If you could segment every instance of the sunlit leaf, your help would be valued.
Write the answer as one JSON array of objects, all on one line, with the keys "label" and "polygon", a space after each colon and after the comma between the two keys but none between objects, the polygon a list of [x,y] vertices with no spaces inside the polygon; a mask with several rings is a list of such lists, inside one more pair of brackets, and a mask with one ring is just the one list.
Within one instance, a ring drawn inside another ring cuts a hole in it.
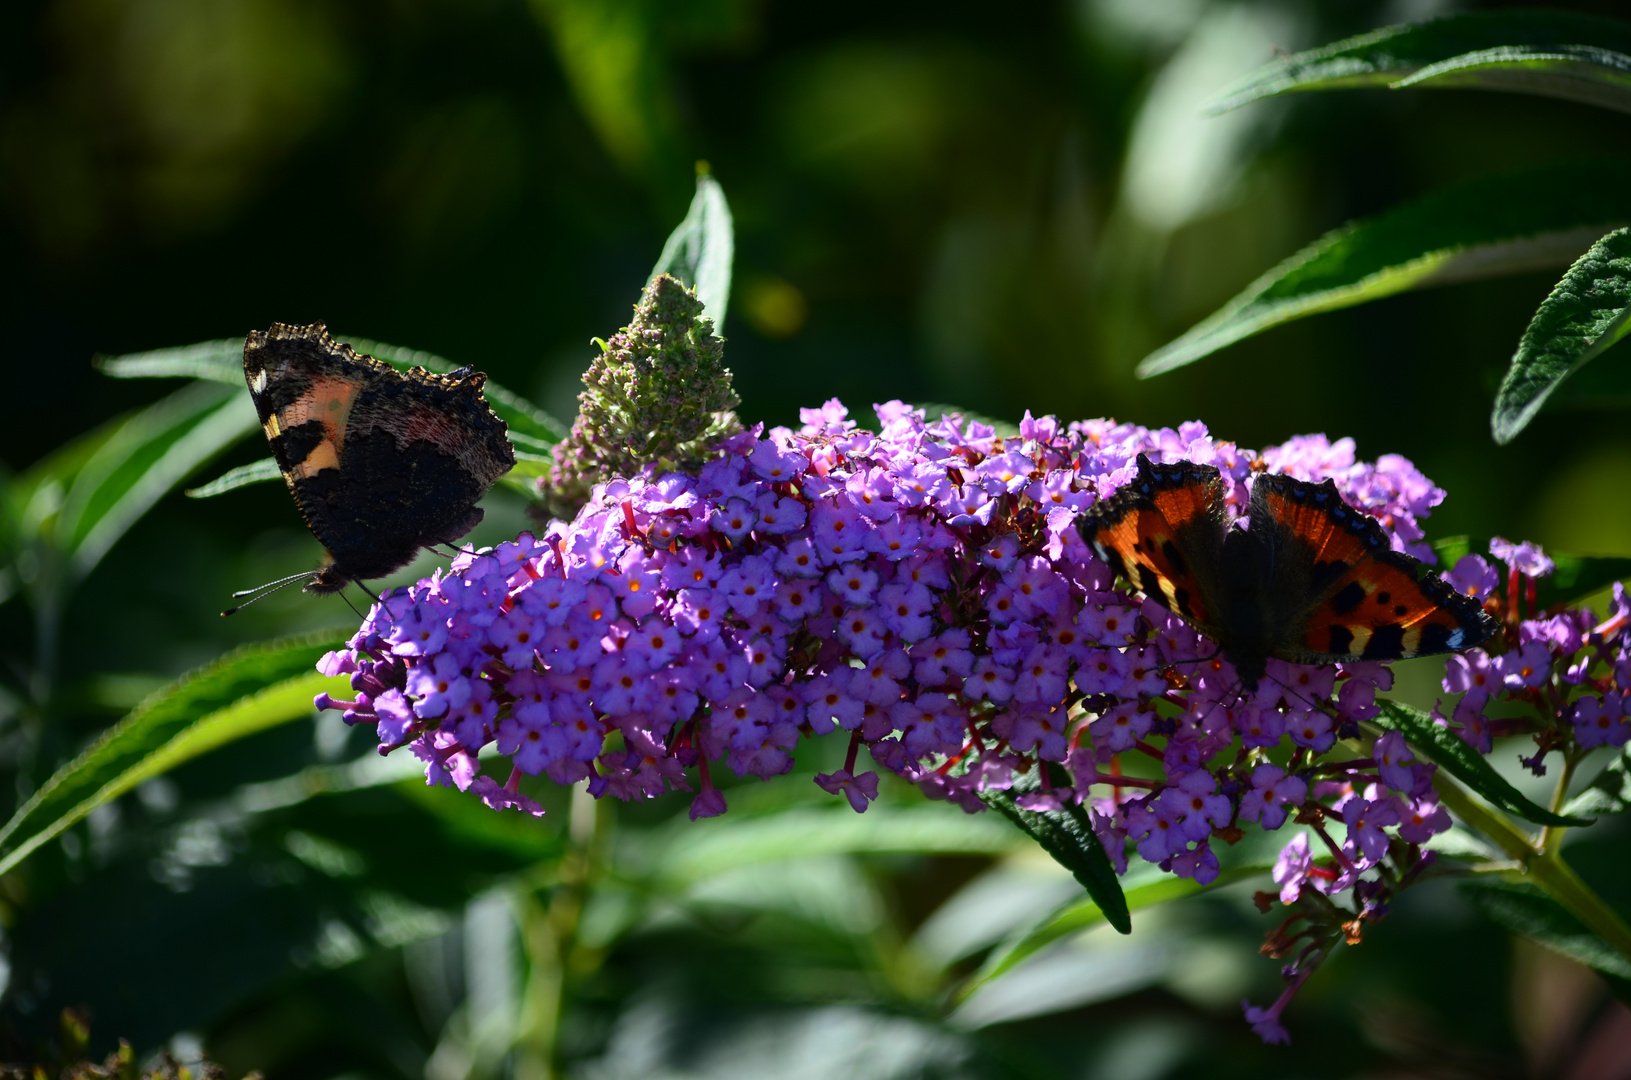
[{"label": "sunlit leaf", "polygon": [[172,377],[196,378],[241,387],[244,382],[242,362],[245,340],[241,337],[196,343],[192,345],[160,349],[111,357],[97,356],[95,365],[102,373],[115,378]]},{"label": "sunlit leaf", "polygon": [[1631,27],[1622,22],[1561,11],[1509,11],[1460,13],[1413,25],[1393,26],[1271,61],[1217,96],[1207,109],[1217,113],[1272,95],[1293,92],[1378,87],[1480,88],[1534,93],[1620,109],[1628,109],[1625,56],[1631,53]]},{"label": "sunlit leaf", "polygon": [[751,817],[728,816],[713,821],[685,822],[662,835],[647,854],[631,853],[629,866],[647,865],[638,875],[676,890],[731,868],[797,856],[860,854],[992,853],[1012,849],[1020,839],[1004,822],[989,815],[970,815],[939,803],[899,808],[875,804],[862,816],[843,805],[822,808],[803,806]]},{"label": "sunlit leaf", "polygon": [[686,216],[668,238],[647,282],[666,273],[693,287],[704,306],[704,315],[713,320],[716,334],[723,334],[731,286],[734,245],[733,219],[721,186],[706,171],[699,171],[695,195]]},{"label": "sunlit leaf", "polygon": [[313,671],[318,658],[344,640],[340,631],[322,631],[270,643],[244,647],[158,691],[59,770],[0,829],[0,875],[13,868],[29,854],[103,804],[194,757],[267,728],[312,715],[314,695],[323,691],[342,693],[349,688],[345,678],[327,678]]},{"label": "sunlit leaf", "polygon": [[1479,89],[1528,93],[1580,102],[1631,113],[1631,55],[1590,45],[1562,45],[1556,46],[1506,45],[1456,56],[1428,66],[1393,84],[1394,89],[1422,88]]},{"label": "sunlit leaf", "polygon": [[[1496,398],[1491,420],[1493,438],[1501,445],[1511,441],[1537,414],[1557,387],[1586,364],[1621,340],[1631,328],[1631,229],[1621,228],[1602,237],[1566,273],[1534,315],[1520,342]],[[1626,357],[1619,357],[1621,363],[1631,363]]]},{"label": "sunlit leaf", "polygon": [[1554,814],[1532,802],[1494,769],[1485,758],[1446,727],[1436,724],[1427,713],[1397,701],[1379,701],[1381,713],[1370,722],[1380,727],[1401,733],[1412,746],[1494,806],[1536,824],[1556,826],[1585,826],[1595,823],[1593,819]]},{"label": "sunlit leaf", "polygon": [[1598,971],[1621,1001],[1631,1004],[1631,959],[1624,956],[1543,891],[1527,883],[1481,880],[1462,883],[1462,893],[1489,918],[1510,932],[1526,938]]},{"label": "sunlit leaf", "polygon": [[981,800],[1010,819],[1034,839],[1081,883],[1105,919],[1122,934],[1131,931],[1130,911],[1120,881],[1092,826],[1088,809],[1073,802],[1063,811],[1032,811],[1019,806],[1018,798],[1041,790],[1040,769],[1017,777],[1012,787],[1004,791],[990,790],[979,793]]},{"label": "sunlit leaf", "polygon": [[1482,178],[1436,192],[1334,230],[1270,270],[1215,313],[1141,362],[1137,374],[1147,377],[1174,369],[1267,329],[1317,313],[1349,307],[1412,289],[1504,275],[1572,262],[1606,231],[1631,221],[1631,159],[1617,158],[1546,166],[1499,176]]},{"label": "sunlit leaf", "polygon": [[[1083,932],[1106,921],[1104,911],[1091,899],[1082,899],[1069,904],[994,952],[958,993],[959,998],[966,998],[981,986],[997,978],[1053,943]],[[1272,868],[1272,862],[1226,868],[1211,882],[1203,885],[1190,878],[1180,878],[1153,867],[1133,881],[1122,882],[1129,912],[1207,892],[1239,881],[1261,876]]]},{"label": "sunlit leaf", "polygon": [[190,498],[201,499],[215,496],[247,485],[283,479],[276,460],[269,457],[231,469],[215,480],[195,488],[186,489],[185,494]]}]

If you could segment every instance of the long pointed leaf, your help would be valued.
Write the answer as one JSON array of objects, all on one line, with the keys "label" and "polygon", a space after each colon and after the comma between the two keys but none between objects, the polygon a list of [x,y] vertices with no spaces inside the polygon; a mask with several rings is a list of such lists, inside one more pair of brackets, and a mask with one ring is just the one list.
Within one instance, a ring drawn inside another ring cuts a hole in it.
[{"label": "long pointed leaf", "polygon": [[[958,1000],[966,999],[981,986],[994,980],[1053,943],[1085,931],[1106,921],[1104,911],[1090,898],[1068,904],[993,953],[973,976],[958,991]],[[1126,888],[1125,895],[1129,912],[1207,892],[1272,870],[1272,863],[1225,868],[1212,882],[1205,884],[1163,872],[1152,880]]]},{"label": "long pointed leaf", "polygon": [[196,378],[235,386],[242,385],[244,378],[242,364],[245,338],[239,337],[110,357],[98,356],[94,362],[99,371],[113,378],[175,377]]},{"label": "long pointed leaf", "polygon": [[844,807],[800,807],[718,824],[689,822],[662,837],[659,848],[642,858],[638,852],[630,852],[629,865],[648,864],[642,873],[671,892],[733,867],[788,858],[837,854],[930,853],[984,854],[1009,850],[1022,841],[1009,827],[983,816],[971,817],[940,804],[912,807],[873,806],[863,817]]},{"label": "long pointed leaf", "polygon": [[1490,803],[1502,810],[1537,824],[1555,826],[1586,826],[1594,823],[1594,819],[1554,814],[1532,802],[1495,771],[1488,761],[1447,728],[1436,724],[1427,713],[1397,701],[1378,702],[1381,712],[1372,722],[1381,728],[1401,732],[1412,746]]},{"label": "long pointed leaf", "polygon": [[[1566,12],[1514,11],[1454,14],[1415,25],[1392,26],[1275,60],[1222,92],[1207,106],[1210,113],[1223,111],[1281,93],[1409,85],[1412,78],[1423,77],[1420,86],[1457,87],[1453,72],[1480,81],[1458,84],[1490,89],[1520,90],[1600,104],[1598,93],[1615,93],[1612,62],[1600,66],[1610,69],[1601,75],[1539,65],[1538,56],[1552,54],[1572,59],[1578,46],[1631,55],[1631,27],[1622,22]],[[1514,66],[1477,69],[1480,63],[1500,63],[1490,55],[1512,50]],[[1539,70],[1523,68],[1516,63],[1524,53],[1536,60]],[[1434,68],[1441,68],[1445,78],[1434,78]]]},{"label": "long pointed leaf", "polygon": [[1010,819],[1034,839],[1081,883],[1105,919],[1121,933],[1131,933],[1130,910],[1119,879],[1092,826],[1088,810],[1080,805],[1071,805],[1066,811],[1042,812],[1023,809],[1015,798],[1040,790],[1040,778],[1034,769],[1030,774],[1019,776],[1009,790],[980,792],[980,799]]},{"label": "long pointed leaf", "polygon": [[1604,815],[1620,813],[1631,807],[1631,747],[1627,747],[1608,763],[1586,788],[1561,808],[1564,815]]},{"label": "long pointed leaf", "polygon": [[1571,262],[1606,230],[1631,222],[1631,159],[1616,158],[1541,167],[1450,187],[1332,231],[1269,271],[1211,316],[1140,362],[1138,376],[1147,377],[1177,368],[1266,329],[1313,314],[1353,306],[1412,289],[1497,276]]},{"label": "long pointed leaf", "polygon": [[1535,314],[1523,336],[1496,397],[1491,423],[1493,437],[1498,444],[1508,443],[1535,417],[1559,385],[1631,331],[1631,229],[1621,228],[1601,237],[1565,274]]},{"label": "long pointed leaf", "polygon": [[1621,1001],[1631,1005],[1631,961],[1541,890],[1527,883],[1486,881],[1462,883],[1461,892],[1485,915],[1510,932],[1526,938],[1598,971]]},{"label": "long pointed leaf", "polygon": [[[65,501],[58,538],[69,550],[72,569],[79,578],[87,574],[136,521],[198,467],[256,429],[256,418],[246,391],[234,393],[214,383],[198,382],[131,419],[77,475]],[[172,402],[176,409],[162,408]]]},{"label": "long pointed leaf", "polygon": [[686,216],[668,238],[647,282],[666,272],[695,289],[699,299],[703,302],[706,316],[713,320],[716,334],[723,334],[730,292],[734,254],[734,235],[733,218],[721,187],[711,175],[702,171],[697,178],[696,192]]},{"label": "long pointed leaf", "polygon": [[1396,89],[1417,88],[1481,89],[1534,94],[1591,104],[1623,112],[1631,112],[1631,55],[1589,45],[1536,46],[1532,45],[1507,45],[1457,56],[1425,67],[1391,86]]},{"label": "long pointed leaf", "polygon": [[348,683],[342,678],[327,678],[313,671],[317,659],[344,639],[341,631],[323,631],[270,643],[242,648],[158,691],[59,770],[0,829],[0,875],[10,870],[29,854],[100,806],[142,783],[212,749],[276,725],[313,714],[312,697],[321,691],[344,692]]},{"label": "long pointed leaf", "polygon": [[19,479],[11,496],[20,541],[40,541],[59,555],[66,573],[76,580],[90,571],[108,550],[142,515],[198,466],[253,430],[255,420],[246,391],[237,392],[212,382],[195,382],[145,409],[109,423],[59,449]]},{"label": "long pointed leaf", "polygon": [[190,498],[201,499],[215,496],[250,484],[281,480],[282,474],[274,458],[264,458],[229,470],[215,480],[195,488],[187,489],[184,493]]}]

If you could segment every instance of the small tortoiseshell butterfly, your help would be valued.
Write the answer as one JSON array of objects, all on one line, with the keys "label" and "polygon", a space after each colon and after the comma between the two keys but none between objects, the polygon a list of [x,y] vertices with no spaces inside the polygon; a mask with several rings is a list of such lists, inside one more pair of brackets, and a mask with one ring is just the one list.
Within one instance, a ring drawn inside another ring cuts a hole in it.
[{"label": "small tortoiseshell butterfly", "polygon": [[481,392],[487,376],[468,367],[440,376],[416,367],[405,373],[330,339],[322,322],[307,326],[274,325],[267,331],[249,333],[244,350],[244,375],[273,456],[310,530],[327,551],[331,561],[309,575],[305,592],[336,593],[348,582],[380,578],[408,565],[422,546],[459,540],[484,518],[475,502],[516,462],[504,422],[491,412]]},{"label": "small tortoiseshell butterfly", "polygon": [[1457,591],[1419,560],[1391,549],[1388,536],[1373,519],[1345,504],[1331,479],[1317,485],[1282,475],[1259,475],[1252,483],[1248,528],[1235,527],[1225,509],[1225,490],[1218,469],[1189,462],[1154,464],[1141,453],[1136,478],[1084,514],[1078,531],[1104,561],[1151,599],[1179,615],[1217,643],[1247,689],[1256,689],[1269,657],[1305,664],[1389,660],[1457,651],[1478,646],[1499,628],[1477,601]]}]

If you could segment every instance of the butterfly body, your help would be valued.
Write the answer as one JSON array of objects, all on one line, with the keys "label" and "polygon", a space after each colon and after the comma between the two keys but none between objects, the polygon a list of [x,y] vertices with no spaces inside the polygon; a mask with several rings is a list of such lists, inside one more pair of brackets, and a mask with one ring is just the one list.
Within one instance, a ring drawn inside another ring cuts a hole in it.
[{"label": "butterfly body", "polygon": [[1456,591],[1421,561],[1392,549],[1387,535],[1374,520],[1347,505],[1330,479],[1318,485],[1281,475],[1259,475],[1253,482],[1247,526],[1233,522],[1226,508],[1223,480],[1215,468],[1184,462],[1156,465],[1140,454],[1137,477],[1086,513],[1078,531],[1104,561],[1150,598],[1183,618],[1216,642],[1247,688],[1256,688],[1270,657],[1305,664],[1390,660],[1463,650],[1483,643],[1498,626],[1476,601]]},{"label": "butterfly body", "polygon": [[481,393],[486,376],[467,367],[443,376],[416,367],[405,373],[331,340],[322,323],[307,326],[273,325],[270,330],[247,335],[244,362],[246,382],[278,467],[309,528],[332,560],[315,573],[305,587],[308,592],[336,592],[349,581],[381,578],[408,564],[426,544],[458,541],[483,519],[483,511],[474,504],[515,461],[503,421],[490,411]]}]

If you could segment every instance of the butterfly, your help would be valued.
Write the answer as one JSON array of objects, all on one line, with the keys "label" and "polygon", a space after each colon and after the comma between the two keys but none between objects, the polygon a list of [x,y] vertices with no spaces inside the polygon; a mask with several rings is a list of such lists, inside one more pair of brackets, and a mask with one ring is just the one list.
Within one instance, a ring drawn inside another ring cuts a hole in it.
[{"label": "butterfly", "polygon": [[1084,513],[1079,532],[1101,558],[1135,587],[1215,641],[1246,689],[1255,690],[1270,657],[1302,664],[1390,660],[1465,650],[1487,641],[1499,627],[1476,600],[1457,591],[1417,558],[1392,550],[1388,536],[1375,520],[1345,504],[1330,478],[1317,485],[1282,475],[1261,474],[1253,480],[1247,528],[1236,527],[1225,509],[1225,487],[1217,468],[1184,461],[1156,465],[1141,453],[1136,478]]},{"label": "butterfly", "polygon": [[322,322],[302,327],[275,323],[267,331],[249,333],[244,347],[244,371],[251,397],[275,461],[308,527],[327,552],[330,560],[318,570],[259,587],[280,586],[307,576],[305,592],[336,593],[349,582],[380,578],[408,564],[423,546],[459,540],[481,521],[485,512],[474,504],[516,462],[504,422],[490,410],[481,392],[487,376],[467,366],[441,376],[416,367],[404,372],[331,340]]}]

